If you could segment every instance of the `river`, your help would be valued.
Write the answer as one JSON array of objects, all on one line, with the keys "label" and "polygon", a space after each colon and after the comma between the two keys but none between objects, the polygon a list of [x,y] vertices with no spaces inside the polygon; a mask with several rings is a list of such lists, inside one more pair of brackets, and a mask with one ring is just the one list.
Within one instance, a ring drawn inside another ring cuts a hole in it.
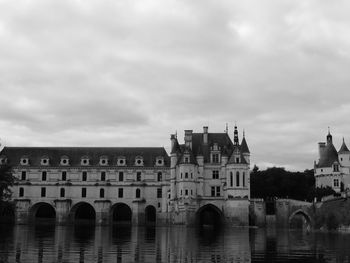
[{"label": "river", "polygon": [[328,233],[306,233],[299,230],[292,231],[284,230],[241,228],[230,228],[216,229],[208,228],[200,229],[181,226],[165,227],[121,227],[75,226],[52,226],[48,225],[26,226],[21,225],[13,226],[0,225],[0,262],[58,262],[62,263],[73,262],[99,262],[189,262],[304,262],[350,262],[350,234]]}]

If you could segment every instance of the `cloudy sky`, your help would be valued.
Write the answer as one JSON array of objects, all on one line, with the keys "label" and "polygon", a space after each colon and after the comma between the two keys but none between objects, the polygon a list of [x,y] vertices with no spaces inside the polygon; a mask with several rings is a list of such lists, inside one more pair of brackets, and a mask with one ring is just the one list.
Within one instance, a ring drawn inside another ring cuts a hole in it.
[{"label": "cloudy sky", "polygon": [[6,1],[0,0],[0,135],[2,144],[10,146],[164,146],[168,151],[170,134],[176,131],[182,142],[184,128],[200,132],[203,126],[209,125],[209,132],[223,132],[227,122],[232,136],[235,120],[242,136],[243,128],[252,153],[252,161],[260,167],[283,166],[293,170],[302,170],[313,167],[313,162],[317,157],[317,142],[324,141],[329,125],[338,149],[343,138],[350,146],[350,28],[350,1],[308,0],[250,0],[228,1],[146,0],[90,1],[70,0]]}]

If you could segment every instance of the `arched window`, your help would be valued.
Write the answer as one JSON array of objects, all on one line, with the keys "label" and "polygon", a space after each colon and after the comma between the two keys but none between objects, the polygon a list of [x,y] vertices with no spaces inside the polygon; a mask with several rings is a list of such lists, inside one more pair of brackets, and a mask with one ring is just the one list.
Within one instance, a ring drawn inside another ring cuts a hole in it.
[{"label": "arched window", "polygon": [[233,174],[234,173],[230,172],[230,186],[233,187]]},{"label": "arched window", "polygon": [[60,197],[65,197],[65,190],[66,189],[62,188],[60,190]]},{"label": "arched window", "polygon": [[101,189],[100,190],[100,198],[104,198],[105,194],[105,192],[103,188]]},{"label": "arched window", "polygon": [[239,187],[240,185],[240,175],[238,171],[236,173],[236,186]]},{"label": "arched window", "polygon": [[136,198],[140,198],[141,197],[141,193],[140,189],[137,188],[136,191]]}]

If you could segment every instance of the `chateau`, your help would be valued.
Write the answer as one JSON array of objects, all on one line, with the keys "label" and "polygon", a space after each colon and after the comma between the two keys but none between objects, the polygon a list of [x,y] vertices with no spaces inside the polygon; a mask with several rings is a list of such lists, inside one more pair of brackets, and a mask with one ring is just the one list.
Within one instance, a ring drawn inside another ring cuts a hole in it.
[{"label": "chateau", "polygon": [[89,221],[101,225],[116,223],[141,225],[146,224],[166,225],[171,224],[212,224],[221,223],[231,225],[248,225],[249,215],[250,183],[249,179],[250,153],[245,137],[239,142],[238,131],[235,127],[232,141],[228,133],[208,133],[208,127],[203,127],[203,132],[194,134],[192,130],[185,130],[184,144],[180,144],[176,135],[171,135],[171,152],[169,157],[164,148],[159,147],[5,147],[0,153],[0,163],[12,166],[14,174],[17,179],[12,189],[13,193],[12,197],[16,204],[15,213],[16,223],[21,224],[42,220],[65,224],[83,221]]},{"label": "chateau", "polygon": [[326,137],[326,142],[319,142],[319,160],[314,165],[314,170],[316,182],[316,187],[326,187],[328,186],[332,188],[337,192],[343,191],[350,187],[350,152],[348,148],[345,143],[344,138],[340,148],[338,152],[333,144],[332,136],[329,131]]}]

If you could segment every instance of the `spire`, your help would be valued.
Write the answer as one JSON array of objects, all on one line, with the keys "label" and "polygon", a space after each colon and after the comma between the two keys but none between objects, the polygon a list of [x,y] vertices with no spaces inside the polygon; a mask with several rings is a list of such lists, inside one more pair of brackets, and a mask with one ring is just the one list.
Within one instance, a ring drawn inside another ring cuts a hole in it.
[{"label": "spire", "polygon": [[328,134],[326,138],[327,138],[327,144],[332,144],[332,136],[330,132],[330,127],[328,127]]},{"label": "spire", "polygon": [[237,127],[235,123],[234,130],[234,145],[239,145],[239,143],[238,132]]}]

